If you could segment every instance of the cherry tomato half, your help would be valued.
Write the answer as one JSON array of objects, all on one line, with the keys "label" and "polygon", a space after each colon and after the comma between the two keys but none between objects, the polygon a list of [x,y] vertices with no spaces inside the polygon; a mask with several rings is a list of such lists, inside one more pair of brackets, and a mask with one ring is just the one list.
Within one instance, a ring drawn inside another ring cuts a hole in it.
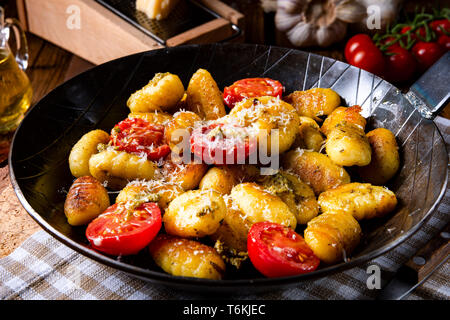
[{"label": "cherry tomato half", "polygon": [[420,72],[424,72],[426,70],[432,65],[445,53],[445,49],[439,44],[434,42],[419,42],[413,46],[412,51],[414,56],[418,62],[418,67]]},{"label": "cherry tomato half", "polygon": [[291,229],[280,224],[268,222],[260,222],[252,225],[248,235],[248,254],[251,261],[255,268],[264,275],[268,277],[279,277],[296,275],[311,272],[318,268],[320,261],[306,243],[302,236]]},{"label": "cherry tomato half", "polygon": [[214,164],[218,165],[225,164],[242,164],[247,157],[256,150],[257,143],[256,138],[250,135],[247,128],[231,124],[215,123],[194,128],[190,138],[191,152],[207,164]]},{"label": "cherry tomato half", "polygon": [[161,212],[157,204],[150,202],[139,205],[136,209],[127,209],[125,203],[117,203],[111,206],[89,224],[86,230],[86,236],[93,248],[104,253],[117,256],[120,255],[129,255],[137,253],[148,245],[158,233],[162,225],[161,218]]},{"label": "cherry tomato half", "polygon": [[416,70],[416,61],[412,54],[407,50],[399,46],[389,47],[387,53],[390,54],[386,56],[386,77],[388,81],[395,82],[403,82],[409,80],[413,77]]},{"label": "cherry tomato half", "polygon": [[264,96],[268,96],[281,97],[283,93],[283,86],[279,81],[268,78],[247,78],[235,82],[230,86],[224,88],[223,97],[224,101],[228,107],[232,108],[236,103],[241,101],[247,98]]},{"label": "cherry tomato half", "polygon": [[164,127],[160,125],[154,125],[146,120],[139,118],[127,118],[116,125],[111,132],[111,143],[119,150],[129,152],[127,153],[140,154],[145,153],[149,160],[157,160],[164,157],[170,153],[170,147],[164,141]]},{"label": "cherry tomato half", "polygon": [[385,67],[384,57],[381,51],[375,45],[370,37],[364,34],[357,34],[348,40],[345,50],[345,55],[348,63],[359,68],[363,69],[367,71],[375,74],[379,76],[383,76]]}]

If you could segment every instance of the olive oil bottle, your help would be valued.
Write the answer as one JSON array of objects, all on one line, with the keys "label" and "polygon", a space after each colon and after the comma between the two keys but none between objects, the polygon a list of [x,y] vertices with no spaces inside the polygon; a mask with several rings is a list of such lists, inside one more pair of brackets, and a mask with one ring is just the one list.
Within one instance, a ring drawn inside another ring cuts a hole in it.
[{"label": "olive oil bottle", "polygon": [[5,133],[14,130],[18,125],[22,119],[24,114],[31,104],[32,94],[32,88],[28,78],[24,71],[19,67],[14,57],[9,50],[5,48],[6,49],[0,49],[0,133]]}]

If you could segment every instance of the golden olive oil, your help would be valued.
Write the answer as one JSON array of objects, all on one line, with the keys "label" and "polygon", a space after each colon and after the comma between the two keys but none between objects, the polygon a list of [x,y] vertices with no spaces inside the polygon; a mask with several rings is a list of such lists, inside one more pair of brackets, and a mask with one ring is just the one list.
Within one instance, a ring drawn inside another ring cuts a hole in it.
[{"label": "golden olive oil", "polygon": [[6,133],[15,129],[22,119],[24,114],[31,104],[32,94],[32,88],[29,79],[23,70],[19,68],[13,55],[6,49],[0,49],[0,133]]}]

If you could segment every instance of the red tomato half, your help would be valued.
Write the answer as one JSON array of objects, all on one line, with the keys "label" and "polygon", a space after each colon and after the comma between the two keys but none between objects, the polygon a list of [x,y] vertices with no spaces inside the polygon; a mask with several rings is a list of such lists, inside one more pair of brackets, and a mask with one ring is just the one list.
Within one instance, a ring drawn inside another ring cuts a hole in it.
[{"label": "red tomato half", "polygon": [[416,71],[416,61],[411,53],[407,50],[399,46],[391,47],[387,51],[390,55],[386,56],[386,77],[388,81],[395,82],[403,82],[411,79]]},{"label": "red tomato half", "polygon": [[223,97],[224,101],[228,107],[232,108],[236,103],[241,101],[247,98],[264,96],[268,96],[281,97],[283,93],[283,88],[282,84],[278,81],[267,78],[247,78],[235,82],[230,86],[224,88]]},{"label": "red tomato half", "polygon": [[384,56],[378,47],[376,47],[372,40],[369,36],[362,34],[358,34],[349,39],[346,45],[345,51],[345,55],[348,63],[359,68],[363,69],[367,71],[375,74],[379,76],[383,76],[385,68]]},{"label": "red tomato half", "polygon": [[93,248],[104,253],[112,255],[128,255],[137,253],[148,245],[158,233],[162,225],[161,218],[161,212],[157,204],[153,203],[144,203],[134,209],[127,209],[124,203],[117,203],[107,208],[104,212],[90,223],[86,230],[86,236]]},{"label": "red tomato half", "polygon": [[248,235],[248,242],[247,242],[249,258],[256,269],[264,275],[268,277],[279,277],[296,275],[311,272],[318,268],[320,261],[306,243],[303,237],[291,229],[280,224],[268,222],[260,222],[252,225]]},{"label": "red tomato half", "polygon": [[207,164],[214,164],[218,165],[225,164],[244,164],[247,157],[256,150],[257,142],[255,137],[250,136],[246,128],[231,124],[213,123],[214,124],[205,125],[194,129],[191,135],[190,141],[191,147],[191,152]]},{"label": "red tomato half", "polygon": [[170,153],[170,147],[164,141],[164,127],[160,125],[154,125],[144,119],[138,118],[127,118],[116,125],[111,132],[111,143],[119,150],[139,155],[145,153],[149,160],[157,160],[164,157]]},{"label": "red tomato half", "polygon": [[423,72],[436,62],[445,52],[445,50],[442,46],[437,43],[433,42],[419,42],[413,46],[412,51],[414,56],[418,62],[419,70]]}]

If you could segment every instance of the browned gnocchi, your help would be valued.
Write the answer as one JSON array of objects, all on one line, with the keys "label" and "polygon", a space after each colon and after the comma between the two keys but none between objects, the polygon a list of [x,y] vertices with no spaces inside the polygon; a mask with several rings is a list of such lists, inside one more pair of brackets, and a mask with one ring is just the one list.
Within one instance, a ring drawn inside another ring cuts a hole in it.
[{"label": "browned gnocchi", "polygon": [[326,213],[331,212],[344,213],[353,215],[358,220],[369,219],[383,216],[394,210],[397,204],[397,200],[395,194],[386,188],[365,183],[350,183],[338,187],[332,190],[325,191],[319,195],[318,201],[322,211]]},{"label": "browned gnocchi", "polygon": [[149,249],[152,257],[156,264],[167,273],[176,276],[221,280],[225,274],[226,266],[220,255],[212,248],[197,241],[161,234],[149,244]]},{"label": "browned gnocchi", "polygon": [[400,164],[400,158],[396,139],[393,133],[387,129],[383,128],[377,128],[367,133],[367,137],[371,147],[371,161],[367,166],[359,167],[358,172],[359,176],[365,181],[377,185],[382,185],[389,181],[398,171]]},{"label": "browned gnocchi", "polygon": [[329,212],[331,213],[322,214],[308,222],[307,227],[304,233],[305,240],[316,256],[322,261],[328,264],[335,263],[347,258],[359,243],[361,238],[361,228],[358,222],[351,214]]},{"label": "browned gnocchi", "polygon": [[102,213],[110,204],[108,193],[101,183],[91,176],[83,176],[74,181],[69,190],[64,205],[64,211],[69,224],[74,226],[85,225]]},{"label": "browned gnocchi", "polygon": [[301,180],[307,183],[314,191],[316,195],[328,190],[344,184],[350,183],[350,176],[344,168],[332,162],[330,158],[323,154],[316,152],[300,149],[290,151],[284,155],[282,162],[285,169],[290,170],[299,176]]}]

